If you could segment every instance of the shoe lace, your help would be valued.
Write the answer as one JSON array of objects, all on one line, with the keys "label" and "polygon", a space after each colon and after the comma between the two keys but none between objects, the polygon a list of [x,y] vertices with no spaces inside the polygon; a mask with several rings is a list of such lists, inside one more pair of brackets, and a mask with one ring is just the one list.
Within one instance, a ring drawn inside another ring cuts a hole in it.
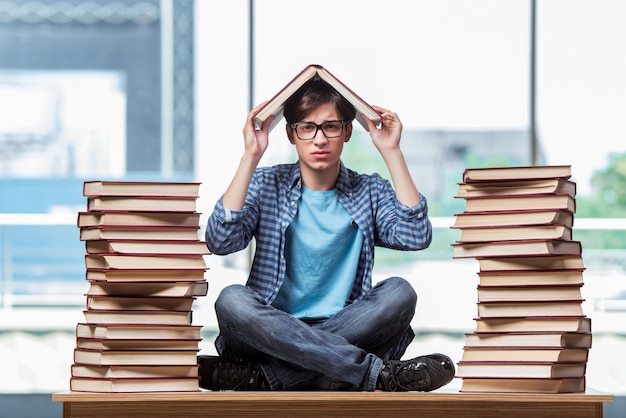
[{"label": "shoe lace", "polygon": [[239,390],[254,389],[262,389],[264,380],[260,367],[256,366],[249,362],[240,361],[230,362],[218,363],[214,371],[215,375],[214,380],[220,388],[225,389]]},{"label": "shoe lace", "polygon": [[388,364],[388,372],[383,374],[383,384],[386,391],[406,391],[417,390],[430,386],[431,378],[427,367],[424,363],[407,361],[405,362],[393,361]]}]

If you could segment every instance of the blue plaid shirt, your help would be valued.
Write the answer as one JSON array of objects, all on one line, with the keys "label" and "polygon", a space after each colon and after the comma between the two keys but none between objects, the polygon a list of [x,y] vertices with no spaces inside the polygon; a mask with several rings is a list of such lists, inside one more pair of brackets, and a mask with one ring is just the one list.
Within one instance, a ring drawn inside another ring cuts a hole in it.
[{"label": "blue plaid shirt", "polygon": [[[254,236],[256,242],[256,250],[247,285],[258,293],[270,304],[274,299],[283,282],[286,271],[286,261],[284,257],[286,230],[296,214],[301,196],[301,177],[298,163],[257,168],[249,186],[243,209],[235,211],[225,209],[220,197],[207,223],[206,236],[207,246],[212,253],[219,255],[229,254],[245,249]],[[374,246],[379,246],[400,250],[419,250],[429,247],[432,237],[432,228],[427,215],[427,203],[423,195],[417,205],[410,208],[398,201],[390,183],[377,174],[368,175],[356,173],[342,165],[335,189],[338,200],[346,209],[364,236],[364,243],[360,253],[358,268],[348,304],[356,300],[370,290],[372,283],[372,272],[374,264]]]}]

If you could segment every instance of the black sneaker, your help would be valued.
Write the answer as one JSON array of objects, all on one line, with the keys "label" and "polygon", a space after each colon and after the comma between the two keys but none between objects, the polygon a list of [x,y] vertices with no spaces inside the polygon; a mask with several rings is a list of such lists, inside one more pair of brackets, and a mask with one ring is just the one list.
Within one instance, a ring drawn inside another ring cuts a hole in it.
[{"label": "black sneaker", "polygon": [[217,391],[220,390],[269,390],[270,388],[259,365],[251,362],[240,360],[232,361],[219,357],[213,356],[199,355],[198,357],[200,384],[201,388]]},{"label": "black sneaker", "polygon": [[431,391],[439,388],[449,383],[453,378],[455,374],[455,368],[453,362],[449,357],[442,354],[429,354],[431,355],[421,356],[408,360],[401,361],[393,360],[385,362],[377,380],[376,389],[386,391]]}]

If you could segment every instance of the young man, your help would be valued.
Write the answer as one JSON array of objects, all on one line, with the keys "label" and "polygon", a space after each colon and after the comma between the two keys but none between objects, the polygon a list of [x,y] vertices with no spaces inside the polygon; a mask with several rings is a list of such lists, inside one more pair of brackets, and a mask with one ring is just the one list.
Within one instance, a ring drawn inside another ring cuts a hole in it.
[{"label": "young man", "polygon": [[252,121],[262,105],[252,110],[243,129],[245,150],[233,179],[208,220],[205,242],[214,254],[229,254],[243,249],[255,237],[256,251],[247,284],[226,286],[215,303],[220,333],[215,342],[219,357],[199,356],[201,387],[214,390],[325,390],[431,391],[449,383],[456,372],[452,360],[443,354],[432,354],[403,361],[399,360],[414,336],[410,323],[415,311],[416,295],[410,284],[402,278],[392,277],[371,287],[375,245],[401,250],[419,250],[429,247],[432,230],[427,215],[427,202],[414,185],[400,148],[402,125],[395,113],[375,106],[383,119],[379,128],[369,121],[368,127],[372,140],[387,165],[393,184],[377,175],[362,175],[346,168],[340,160],[344,144],[350,140],[355,110],[341,95],[325,82],[317,80],[306,83],[285,103],[286,134],[298,153],[297,163],[256,168],[267,147],[270,118],[257,130]]}]

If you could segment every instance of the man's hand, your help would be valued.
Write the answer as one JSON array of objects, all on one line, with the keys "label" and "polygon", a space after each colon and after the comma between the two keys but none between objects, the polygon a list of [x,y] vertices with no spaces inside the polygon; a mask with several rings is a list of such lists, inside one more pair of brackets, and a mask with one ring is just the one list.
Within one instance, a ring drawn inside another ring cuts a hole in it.
[{"label": "man's hand", "polygon": [[254,122],[255,117],[267,102],[263,102],[253,109],[249,114],[246,120],[246,123],[243,129],[244,142],[245,146],[245,154],[259,161],[268,147],[268,141],[269,127],[272,121],[275,117],[273,115],[267,118],[263,123],[260,129],[256,129]]},{"label": "man's hand", "polygon": [[381,124],[380,128],[376,127],[375,123],[366,117],[364,117],[368,126],[369,133],[375,146],[382,155],[387,151],[398,150],[402,131],[402,124],[397,114],[386,109],[376,106],[372,106],[381,116]]}]

